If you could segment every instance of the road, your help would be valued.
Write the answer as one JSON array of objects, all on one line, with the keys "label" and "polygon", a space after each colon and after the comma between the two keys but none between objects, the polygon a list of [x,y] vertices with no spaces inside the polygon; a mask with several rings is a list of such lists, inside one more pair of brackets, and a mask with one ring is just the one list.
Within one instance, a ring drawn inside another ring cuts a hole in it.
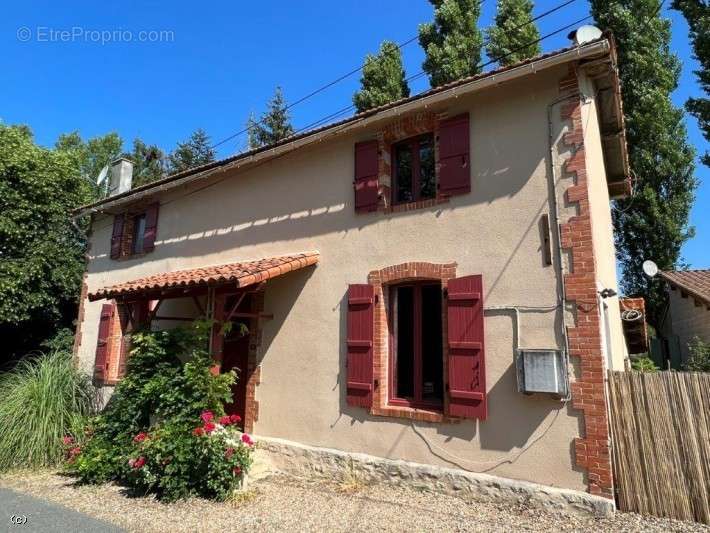
[{"label": "road", "polygon": [[74,532],[78,533],[95,532],[117,533],[125,531],[110,524],[58,505],[46,502],[42,500],[6,489],[0,489],[0,512],[5,528],[1,531],[16,532],[24,531],[35,533]]}]

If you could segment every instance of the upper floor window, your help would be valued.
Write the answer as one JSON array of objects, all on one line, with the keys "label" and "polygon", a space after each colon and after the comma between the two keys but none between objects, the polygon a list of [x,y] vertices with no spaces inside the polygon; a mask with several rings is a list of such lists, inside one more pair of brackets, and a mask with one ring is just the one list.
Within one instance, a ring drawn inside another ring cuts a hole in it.
[{"label": "upper floor window", "polygon": [[143,253],[144,249],[144,236],[146,225],[146,214],[142,213],[133,217],[133,228],[132,249],[132,253],[135,254]]},{"label": "upper floor window", "polygon": [[400,142],[394,145],[392,152],[394,156],[394,203],[403,203],[434,198],[436,197],[436,180],[434,146],[434,138],[432,134],[427,134]]},{"label": "upper floor window", "polygon": [[159,204],[155,203],[142,210],[125,213],[121,213],[114,216],[114,221],[111,242],[111,259],[118,259],[146,253],[153,251],[156,236]]}]

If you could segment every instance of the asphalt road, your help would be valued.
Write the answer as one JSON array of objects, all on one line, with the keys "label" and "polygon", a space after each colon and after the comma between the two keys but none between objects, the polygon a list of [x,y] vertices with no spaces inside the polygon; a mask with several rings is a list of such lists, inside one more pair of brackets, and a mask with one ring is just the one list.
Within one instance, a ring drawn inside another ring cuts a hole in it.
[{"label": "asphalt road", "polygon": [[125,531],[110,524],[58,505],[52,504],[36,498],[5,489],[0,489],[0,518],[3,522],[4,529],[0,528],[0,531],[41,533],[68,532],[74,533],[97,532],[117,533]]}]

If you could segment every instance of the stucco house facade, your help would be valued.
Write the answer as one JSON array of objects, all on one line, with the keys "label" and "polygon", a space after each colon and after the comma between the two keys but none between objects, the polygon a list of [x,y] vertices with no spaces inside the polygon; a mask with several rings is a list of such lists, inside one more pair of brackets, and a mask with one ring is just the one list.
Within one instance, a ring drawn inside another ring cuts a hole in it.
[{"label": "stucco house facade", "polygon": [[[467,470],[613,497],[605,382],[606,369],[622,369],[627,356],[619,313],[609,199],[629,193],[628,169],[614,46],[606,37],[495,71],[464,79],[268,146],[108,197],[79,211],[92,217],[89,253],[75,341],[76,362],[110,393],[126,366],[128,333],[137,326],[173,327],[184,319],[202,316],[245,323],[249,335],[221,337],[216,329],[211,342],[216,371],[237,367],[241,377],[231,409],[243,415],[248,432],[313,446]],[[521,368],[541,350],[553,364],[558,394],[521,392]]]}]

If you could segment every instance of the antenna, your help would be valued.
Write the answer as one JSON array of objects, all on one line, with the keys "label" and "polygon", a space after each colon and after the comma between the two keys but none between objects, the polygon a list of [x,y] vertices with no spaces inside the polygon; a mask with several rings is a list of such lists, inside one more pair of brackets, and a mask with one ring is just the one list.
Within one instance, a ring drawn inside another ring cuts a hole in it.
[{"label": "antenna", "polygon": [[650,278],[654,278],[658,273],[659,269],[655,262],[651,260],[647,260],[643,262],[642,268],[645,274]]}]

